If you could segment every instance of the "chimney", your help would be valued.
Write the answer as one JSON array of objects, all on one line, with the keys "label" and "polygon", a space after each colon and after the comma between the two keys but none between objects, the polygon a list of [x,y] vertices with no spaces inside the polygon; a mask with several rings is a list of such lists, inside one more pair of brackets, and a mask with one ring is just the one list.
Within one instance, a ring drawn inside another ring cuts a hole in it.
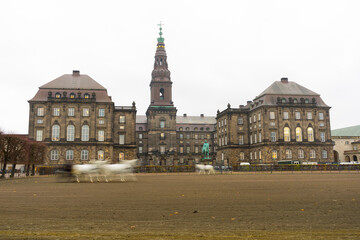
[{"label": "chimney", "polygon": [[73,70],[73,74],[71,75],[76,76],[80,76],[80,71],[78,70]]},{"label": "chimney", "polygon": [[288,83],[288,78],[281,78],[281,82],[284,83]]},{"label": "chimney", "polygon": [[201,117],[204,117],[204,114],[200,114]]},{"label": "chimney", "polygon": [[183,117],[187,117],[187,114],[185,113],[184,112]]}]

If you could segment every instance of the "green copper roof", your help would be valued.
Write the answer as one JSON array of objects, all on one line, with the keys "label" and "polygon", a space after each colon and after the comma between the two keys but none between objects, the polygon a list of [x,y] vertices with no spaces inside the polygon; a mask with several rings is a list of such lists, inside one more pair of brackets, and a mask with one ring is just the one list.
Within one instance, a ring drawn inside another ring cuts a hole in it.
[{"label": "green copper roof", "polygon": [[351,136],[349,137],[356,136],[360,136],[360,125],[356,125],[358,126],[355,126],[344,128],[332,130],[331,133],[332,136]]},{"label": "green copper roof", "polygon": [[163,32],[162,34],[162,25],[164,25],[160,22],[161,23],[157,25],[161,28],[158,29],[160,30],[159,34],[159,38],[157,39],[158,41],[158,43],[163,43],[164,42],[164,38],[162,36]]}]

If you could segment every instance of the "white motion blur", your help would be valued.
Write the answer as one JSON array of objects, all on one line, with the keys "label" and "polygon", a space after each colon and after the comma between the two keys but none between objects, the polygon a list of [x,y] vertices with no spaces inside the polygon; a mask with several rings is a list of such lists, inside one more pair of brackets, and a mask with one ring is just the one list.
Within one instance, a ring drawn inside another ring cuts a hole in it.
[{"label": "white motion blur", "polygon": [[210,174],[215,174],[215,172],[213,166],[211,165],[196,164],[195,167],[199,172],[199,174],[203,174],[201,173],[205,174],[207,173]]},{"label": "white motion blur", "polygon": [[138,159],[132,160],[125,160],[118,164],[108,164],[107,161],[94,161],[93,163],[78,165],[72,165],[72,173],[76,178],[77,182],[80,182],[80,179],[84,180],[88,177],[91,183],[93,181],[93,177],[97,177],[96,178],[99,183],[101,178],[108,182],[119,176],[121,181],[127,181],[131,176],[131,180],[136,181],[135,175],[133,174],[134,170],[134,166],[136,166]]}]

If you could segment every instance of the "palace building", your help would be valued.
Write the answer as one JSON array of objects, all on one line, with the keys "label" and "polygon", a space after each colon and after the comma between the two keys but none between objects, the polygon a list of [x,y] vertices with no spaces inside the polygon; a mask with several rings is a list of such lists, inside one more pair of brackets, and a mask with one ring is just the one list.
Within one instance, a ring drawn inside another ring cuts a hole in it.
[{"label": "palace building", "polygon": [[197,116],[177,115],[177,110],[172,98],[172,84],[161,26],[160,35],[157,41],[154,64],[150,84],[150,103],[145,115],[137,115],[135,102],[130,106],[116,106],[104,87],[87,75],[82,74],[78,71],[64,75],[40,87],[37,93],[29,102],[30,107],[29,120],[29,138],[38,141],[44,141],[48,146],[46,165],[54,165],[68,163],[85,163],[91,160],[107,160],[114,163],[121,160],[140,159],[143,165],[160,165],[164,166],[183,165],[191,165],[202,161],[202,147],[205,141],[209,142],[211,163],[221,162],[226,165],[235,165],[241,162],[262,163],[273,163],[280,160],[323,161],[333,161],[329,111],[330,107],[325,104],[318,94],[284,78],[274,83],[251,102],[232,109],[230,105],[223,112],[218,111],[216,116],[205,116],[201,113]]}]

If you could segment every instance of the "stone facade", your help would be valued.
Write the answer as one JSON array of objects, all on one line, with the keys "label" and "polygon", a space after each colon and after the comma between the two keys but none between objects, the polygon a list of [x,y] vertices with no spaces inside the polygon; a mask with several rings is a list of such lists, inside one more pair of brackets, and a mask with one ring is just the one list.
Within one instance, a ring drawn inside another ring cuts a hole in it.
[{"label": "stone facade", "polygon": [[319,95],[293,82],[289,82],[285,77],[281,81],[276,82],[252,101],[247,102],[246,106],[241,105],[239,108],[231,108],[230,105],[222,112],[218,111],[216,129],[217,159],[225,164],[236,165],[242,162],[247,162],[259,164],[271,164],[283,160],[289,160],[317,162],[334,162],[332,149],[333,145],[331,138],[330,125],[329,107],[322,101]]},{"label": "stone facade", "polygon": [[[135,126],[136,116],[136,109],[135,105],[128,107],[115,107],[111,99],[107,94],[107,90],[87,75],[80,75],[80,71],[74,71],[72,75],[68,74],[62,76],[40,87],[34,98],[29,101],[30,106],[29,121],[29,138],[38,141],[44,141],[48,146],[46,165],[53,165],[69,163],[84,163],[94,159],[103,159],[112,162],[118,162],[122,153],[122,159],[134,159],[136,155]],[[125,141],[120,144],[119,139],[120,134],[125,136]],[[124,123],[119,122],[120,115],[123,116]]]}]

